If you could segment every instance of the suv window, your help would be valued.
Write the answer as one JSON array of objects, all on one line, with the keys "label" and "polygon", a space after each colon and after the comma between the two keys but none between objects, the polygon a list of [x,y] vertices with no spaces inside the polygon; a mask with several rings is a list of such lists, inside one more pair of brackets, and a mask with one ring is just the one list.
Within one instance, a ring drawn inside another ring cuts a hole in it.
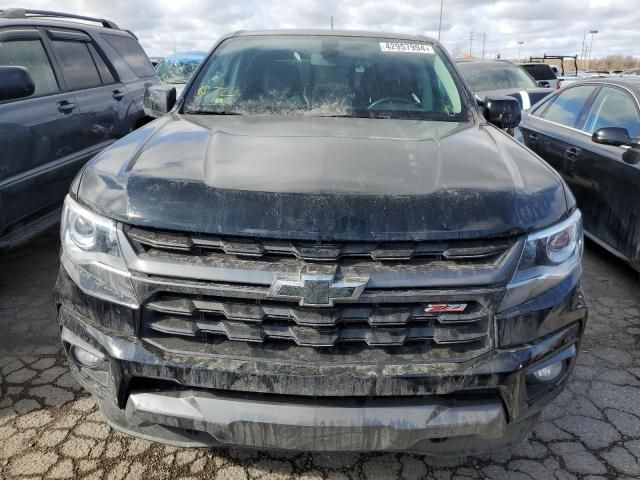
[{"label": "suv window", "polygon": [[12,41],[0,42],[0,65],[7,66],[21,66],[27,69],[30,74],[35,85],[35,91],[32,96],[41,96],[51,94],[59,91],[59,87],[49,60],[41,40],[10,40]]},{"label": "suv window", "polygon": [[83,42],[64,41],[55,39],[52,43],[66,82],[69,89],[76,90],[98,86],[102,83],[98,71],[89,51],[87,44]]},{"label": "suv window", "polygon": [[627,93],[619,89],[605,86],[601,89],[589,111],[585,124],[585,131],[592,133],[600,128],[609,127],[619,127],[626,128],[629,134],[632,138],[640,135],[640,119],[635,100]]},{"label": "suv window", "polygon": [[151,63],[144,51],[137,41],[131,37],[111,34],[102,34],[102,36],[116,51],[137,76],[142,77],[148,77],[153,76],[155,72]]},{"label": "suv window", "polygon": [[585,104],[597,87],[593,85],[586,85],[570,88],[568,88],[555,97],[545,112],[540,115],[544,119],[569,127],[576,127],[577,122],[581,112],[584,108]]},{"label": "suv window", "polygon": [[93,45],[89,44],[88,43],[88,47],[91,54],[93,60],[97,68],[103,84],[107,84],[115,82],[113,75],[101,56],[97,51]]}]

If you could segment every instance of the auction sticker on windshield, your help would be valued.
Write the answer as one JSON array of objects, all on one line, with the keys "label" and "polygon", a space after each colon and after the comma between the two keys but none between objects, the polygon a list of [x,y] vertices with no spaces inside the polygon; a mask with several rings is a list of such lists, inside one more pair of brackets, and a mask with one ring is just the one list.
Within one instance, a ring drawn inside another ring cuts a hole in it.
[{"label": "auction sticker on windshield", "polygon": [[380,42],[381,51],[386,52],[416,53],[427,54],[433,54],[435,53],[432,46],[423,44],[416,43],[396,42]]}]

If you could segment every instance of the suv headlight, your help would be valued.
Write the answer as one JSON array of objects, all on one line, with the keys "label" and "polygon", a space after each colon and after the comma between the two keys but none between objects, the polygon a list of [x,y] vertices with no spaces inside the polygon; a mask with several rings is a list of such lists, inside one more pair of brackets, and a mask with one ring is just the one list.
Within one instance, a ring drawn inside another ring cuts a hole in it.
[{"label": "suv headlight", "polygon": [[67,195],[64,205],[61,223],[62,264],[69,275],[82,291],[99,298],[133,308],[137,308],[139,304],[130,279],[130,274],[123,260],[118,240],[116,223],[112,220],[101,216],[80,205]]},{"label": "suv headlight", "polygon": [[508,286],[507,291],[499,310],[503,311],[520,304],[559,284],[574,272],[580,272],[583,249],[583,236],[581,214],[577,209],[568,219],[544,230],[532,233],[527,236],[525,246],[516,271]]}]

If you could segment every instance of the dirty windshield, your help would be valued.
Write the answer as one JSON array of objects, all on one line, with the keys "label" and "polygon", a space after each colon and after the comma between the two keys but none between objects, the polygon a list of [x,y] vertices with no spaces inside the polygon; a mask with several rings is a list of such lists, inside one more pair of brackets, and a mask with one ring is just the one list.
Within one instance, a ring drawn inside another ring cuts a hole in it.
[{"label": "dirty windshield", "polygon": [[187,97],[185,113],[209,114],[280,115],[297,114],[315,116],[331,116],[423,119],[449,121],[459,121],[466,117],[459,89],[450,71],[450,63],[444,60],[430,43],[418,41],[392,41],[376,38],[292,36],[250,36],[227,39],[216,51],[193,84]]}]

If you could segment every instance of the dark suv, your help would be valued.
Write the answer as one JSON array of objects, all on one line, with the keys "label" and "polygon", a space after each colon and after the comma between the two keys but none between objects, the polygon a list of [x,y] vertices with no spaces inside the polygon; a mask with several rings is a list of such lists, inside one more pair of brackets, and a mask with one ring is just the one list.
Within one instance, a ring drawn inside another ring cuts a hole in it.
[{"label": "dark suv", "polygon": [[550,65],[543,63],[530,62],[532,63],[523,63],[519,65],[531,75],[538,84],[538,86],[557,89],[561,89],[561,83],[556,74]]},{"label": "dark suv", "polygon": [[146,87],[159,82],[150,62],[133,34],[119,29],[114,22],[54,12],[17,9],[0,10],[0,150],[2,158],[0,165],[0,250],[18,245],[59,221],[63,199],[74,176],[88,160],[118,138],[122,137],[149,120],[144,114],[142,101]]},{"label": "dark suv", "polygon": [[90,162],[74,181],[63,212],[61,266],[55,292],[62,340],[74,375],[96,397],[106,418],[116,429],[178,445],[232,445],[314,451],[396,450],[455,455],[484,452],[522,441],[543,407],[560,393],[575,362],[587,315],[581,287],[582,234],[580,213],[565,183],[547,164],[500,129],[518,125],[520,105],[513,97],[485,97],[483,116],[447,53],[438,42],[421,36],[339,31],[242,32],[222,38],[191,78],[177,104],[173,86],[152,86],[144,100],[150,111],[169,113],[122,139]]}]

